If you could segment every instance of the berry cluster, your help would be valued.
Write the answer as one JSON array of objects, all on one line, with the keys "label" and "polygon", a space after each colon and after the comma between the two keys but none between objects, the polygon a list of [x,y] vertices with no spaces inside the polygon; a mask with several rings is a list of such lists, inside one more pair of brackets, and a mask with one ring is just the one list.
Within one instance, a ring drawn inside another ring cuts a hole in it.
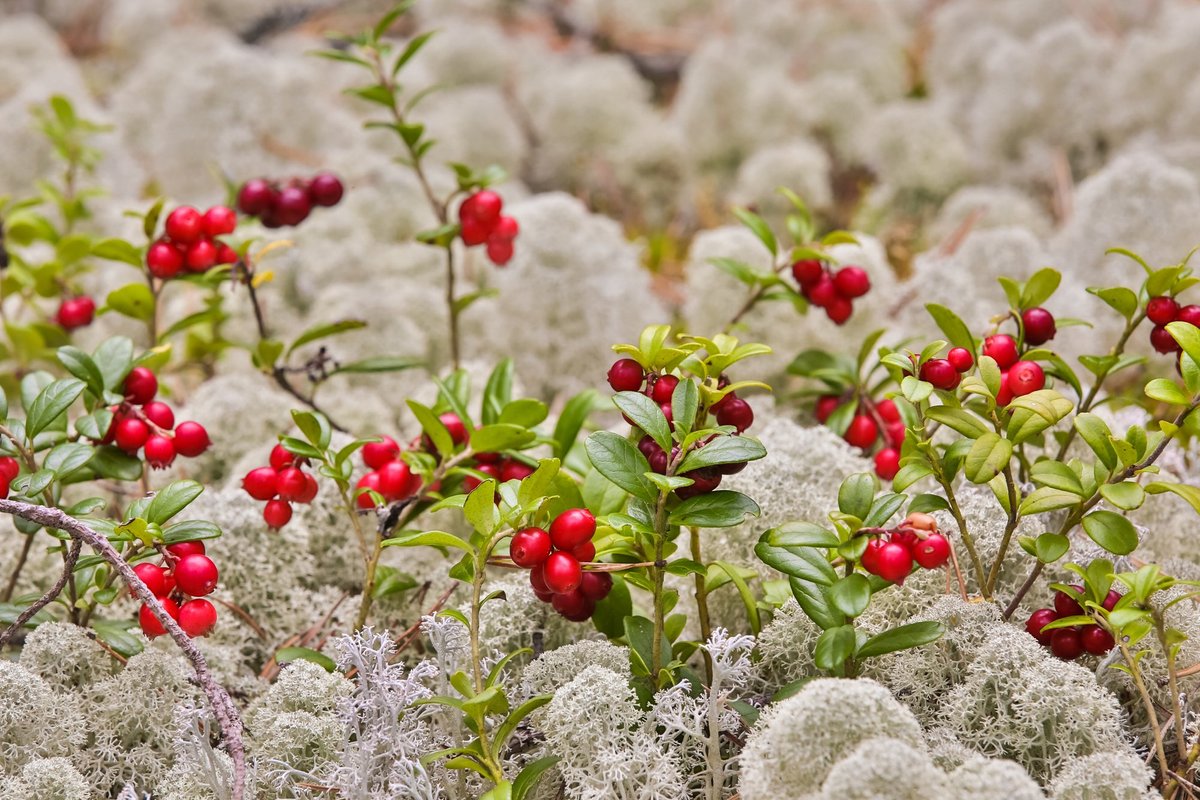
[{"label": "berry cluster", "polygon": [[[159,564],[142,562],[133,567],[135,573],[159,600],[167,612],[190,637],[206,636],[217,623],[217,611],[211,602],[203,598],[211,593],[217,585],[218,573],[216,565],[205,553],[205,546],[200,540],[168,545],[162,552],[163,558]],[[167,632],[144,602],[138,613],[140,626],[144,634],[152,639]]]},{"label": "berry cluster", "polygon": [[289,522],[293,515],[292,502],[306,504],[312,502],[318,492],[318,484],[314,476],[303,469],[308,463],[307,459],[299,458],[290,452],[280,444],[276,444],[270,453],[268,466],[253,469],[243,478],[242,486],[253,499],[266,501],[263,512],[264,519],[270,528],[279,529]]},{"label": "berry cluster", "polygon": [[[412,496],[421,489],[422,478],[412,472],[408,464],[401,459],[401,448],[393,438],[384,436],[381,441],[368,443],[362,449],[363,460],[370,469],[357,483],[358,489],[368,489],[378,493],[388,502],[394,502]],[[467,439],[465,428],[458,416],[448,412],[441,417],[456,444],[464,443]],[[375,502],[369,493],[365,491],[357,497],[358,508],[369,509],[375,507]]]},{"label": "berry cluster", "polygon": [[[998,405],[1005,406],[1015,398],[1040,390],[1045,387],[1045,374],[1041,366],[1034,361],[1020,360],[1016,341],[1008,334],[996,334],[985,338],[982,348],[982,355],[990,357],[994,360],[1001,371],[1001,384],[996,399]],[[1028,344],[1029,329],[1027,324],[1026,331],[1026,340]],[[1053,318],[1050,318],[1050,327],[1053,332]],[[1031,309],[1027,314],[1041,309]]]},{"label": "berry cluster", "polygon": [[501,214],[503,202],[498,194],[489,190],[482,190],[467,197],[458,208],[462,240],[466,246],[485,244],[488,257],[496,266],[504,266],[512,259],[514,247],[513,243],[519,231],[518,222],[513,218]]},{"label": "berry cluster", "polygon": [[800,287],[801,293],[812,305],[823,308],[831,321],[838,325],[844,324],[853,313],[853,299],[866,295],[870,289],[870,280],[866,271],[856,266],[846,266],[833,272],[824,262],[814,259],[804,259],[792,263],[792,274]]},{"label": "berry cluster", "polygon": [[974,356],[968,349],[960,347],[955,347],[948,351],[945,358],[935,358],[927,360],[920,368],[920,379],[930,383],[936,388],[946,391],[952,391],[959,385],[962,375],[970,371],[974,365]]},{"label": "berry cluster", "polygon": [[258,217],[266,228],[300,225],[316,206],[331,207],[339,203],[344,194],[344,187],[340,179],[331,173],[320,173],[309,179],[293,177],[282,183],[260,178],[248,180],[239,188],[237,196],[237,208],[246,215]]},{"label": "berry cluster", "polygon": [[198,423],[190,421],[175,424],[174,413],[167,403],[154,400],[158,389],[158,380],[150,369],[139,366],[133,368],[127,376],[123,385],[125,401],[115,408],[113,419],[103,443],[115,443],[117,447],[132,455],[141,450],[146,461],[154,468],[165,468],[171,465],[177,456],[197,457],[207,450],[211,443],[206,429]]},{"label": "berry cluster", "polygon": [[[502,483],[511,480],[522,480],[534,472],[534,467],[514,458],[503,457],[500,453],[481,452],[475,455],[476,463],[473,468],[478,471]],[[481,483],[480,479],[474,476],[468,476],[463,483],[463,489],[467,492],[473,491]]]},{"label": "berry cluster", "polygon": [[6,499],[8,496],[11,482],[17,477],[20,472],[20,465],[16,458],[9,456],[0,457],[0,499]]},{"label": "berry cluster", "polygon": [[884,534],[870,539],[860,561],[865,571],[900,585],[912,571],[914,564],[926,569],[937,569],[944,565],[952,555],[949,542],[938,530],[936,521],[932,516],[922,513],[911,513],[896,528]]},{"label": "berry cluster", "polygon": [[[869,450],[882,438],[881,447],[875,452],[874,461],[876,475],[885,480],[891,480],[899,470],[900,450],[905,438],[905,427],[895,403],[890,399],[874,401],[869,398],[862,398],[843,438],[853,446]],[[843,403],[843,398],[835,395],[823,395],[817,401],[814,411],[819,422],[825,423]]]},{"label": "berry cluster", "polygon": [[595,603],[607,596],[612,587],[612,578],[608,573],[583,571],[581,563],[591,562],[597,552],[592,539],[596,530],[596,519],[590,511],[580,508],[565,510],[553,520],[548,531],[537,527],[524,528],[514,534],[510,543],[510,558],[518,566],[530,569],[530,582],[535,594],[541,601],[550,603],[563,617],[576,622],[586,621],[594,613]]},{"label": "berry cluster", "polygon": [[236,263],[238,257],[233,248],[216,238],[233,233],[237,225],[237,214],[226,206],[213,206],[202,213],[190,206],[179,206],[168,215],[165,222],[165,235],[151,244],[146,253],[146,266],[152,276],[165,280],[173,278],[184,272],[202,273],[218,265]]},{"label": "berry cluster", "polygon": [[[1026,631],[1043,645],[1049,647],[1055,656],[1066,661],[1074,660],[1086,652],[1093,655],[1106,655],[1115,645],[1115,640],[1109,632],[1099,625],[1072,626],[1045,631],[1043,627],[1059,619],[1086,614],[1078,600],[1085,593],[1082,585],[1073,585],[1074,596],[1061,590],[1056,592],[1053,609],[1045,608],[1035,611],[1026,622]],[[1122,595],[1110,589],[1102,604],[1105,609],[1111,611]]]},{"label": "berry cluster", "polygon": [[1157,353],[1166,354],[1181,352],[1181,348],[1165,327],[1168,323],[1178,321],[1200,327],[1200,305],[1192,305],[1180,306],[1173,298],[1166,296],[1157,296],[1149,299],[1146,306],[1146,315],[1155,325],[1150,334],[1150,342]]},{"label": "berry cluster", "polygon": [[89,325],[94,319],[96,307],[95,301],[88,295],[64,299],[55,313],[54,321],[61,327],[68,331],[74,330]]}]

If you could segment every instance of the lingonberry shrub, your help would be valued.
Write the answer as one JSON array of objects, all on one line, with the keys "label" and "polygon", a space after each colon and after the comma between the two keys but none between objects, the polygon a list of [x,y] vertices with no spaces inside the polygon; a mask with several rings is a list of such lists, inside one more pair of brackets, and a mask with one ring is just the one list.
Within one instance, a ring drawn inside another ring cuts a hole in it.
[{"label": "lingonberry shrub", "polygon": [[281,181],[258,178],[247,180],[238,187],[236,195],[237,208],[244,214],[258,218],[267,229],[300,225],[316,207],[331,207],[337,205],[344,196],[345,188],[339,177],[329,172],[322,172],[309,178],[293,177]]}]

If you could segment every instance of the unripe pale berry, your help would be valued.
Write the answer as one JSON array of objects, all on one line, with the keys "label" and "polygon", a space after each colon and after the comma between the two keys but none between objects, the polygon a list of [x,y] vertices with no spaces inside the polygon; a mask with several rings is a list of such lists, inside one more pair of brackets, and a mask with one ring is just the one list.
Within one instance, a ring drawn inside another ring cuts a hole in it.
[{"label": "unripe pale berry", "polygon": [[925,569],[935,569],[944,565],[950,558],[951,550],[948,540],[940,534],[933,534],[917,542],[912,549],[912,555],[915,562]]},{"label": "unripe pale berry", "polygon": [[165,223],[165,231],[168,237],[174,241],[183,244],[189,244],[197,240],[204,232],[203,217],[197,209],[189,206],[180,206],[172,211],[167,217]]},{"label": "unripe pale berry", "polygon": [[270,528],[277,529],[282,527],[289,522],[293,514],[292,506],[286,500],[278,499],[274,499],[267,502],[263,510],[263,516],[265,521]]},{"label": "unripe pale berry", "polygon": [[549,530],[550,538],[555,548],[562,550],[569,550],[591,539],[596,530],[596,521],[594,516],[589,510],[581,508],[575,508],[564,511],[553,520]]},{"label": "unripe pale berry", "polygon": [[196,597],[200,597],[210,594],[217,585],[218,577],[218,571],[214,562],[207,555],[193,554],[182,558],[174,565],[173,572],[177,586],[183,593]]},{"label": "unripe pale berry", "polygon": [[985,339],[982,349],[982,355],[990,357],[994,360],[1002,371],[1008,369],[1017,362],[1019,356],[1015,340],[1007,334],[996,334]]},{"label": "unripe pale berry", "polygon": [[[142,604],[139,610],[139,624],[144,634],[151,639],[165,634],[166,630],[146,604]],[[173,619],[178,620],[179,612],[179,607],[174,601],[167,597],[162,597],[159,601],[168,615]]]},{"label": "unripe pale berry", "polygon": [[1058,619],[1058,614],[1052,609],[1045,608],[1034,611],[1025,624],[1026,631],[1044,646],[1048,646],[1054,631],[1042,631],[1045,626]]},{"label": "unripe pale berry", "polygon": [[946,359],[959,373],[964,373],[971,369],[974,365],[974,358],[971,352],[965,348],[959,347],[953,347],[947,354]]},{"label": "unripe pale berry", "polygon": [[126,377],[123,385],[123,389],[126,400],[133,404],[144,405],[153,399],[158,389],[157,379],[152,371],[145,367],[135,365]]},{"label": "unripe pale berry", "polygon": [[1156,325],[1165,325],[1175,320],[1180,310],[1180,306],[1173,298],[1166,296],[1159,296],[1148,299],[1146,309],[1146,316]]},{"label": "unripe pale berry", "polygon": [[276,470],[270,467],[260,467],[252,470],[243,478],[242,485],[246,492],[256,500],[270,500],[276,496],[278,489],[278,474]]},{"label": "unripe pale berry", "polygon": [[853,446],[866,449],[874,443],[878,433],[877,425],[869,415],[859,414],[853,418],[844,435],[844,439]]},{"label": "unripe pale berry", "polygon": [[147,439],[144,445],[144,456],[151,467],[161,469],[170,466],[176,458],[176,451],[172,439],[162,435],[154,434]]},{"label": "unripe pale berry", "polygon": [[546,531],[540,528],[531,527],[520,530],[514,534],[510,543],[510,556],[515,564],[522,567],[531,568],[541,564],[549,557],[551,549],[551,537]]},{"label": "unripe pale berry", "polygon": [[645,377],[645,372],[641,366],[635,359],[625,358],[617,361],[611,366],[607,374],[607,380],[611,388],[616,392],[640,390]]},{"label": "unripe pale berry", "polygon": [[1042,389],[1045,384],[1045,376],[1042,367],[1035,362],[1029,361],[1018,361],[1009,369],[1005,382],[1013,396],[1020,397]]},{"label": "unripe pale berry", "polygon": [[847,266],[837,271],[833,277],[834,282],[839,294],[846,298],[856,298],[867,294],[871,288],[868,274],[862,268],[854,266]]},{"label": "unripe pale berry", "polygon": [[565,594],[575,591],[579,586],[582,579],[582,571],[579,563],[572,555],[562,552],[554,552],[548,556],[542,565],[542,571],[545,583],[550,590],[556,594]]},{"label": "unripe pale berry", "polygon": [[1022,319],[1026,343],[1032,345],[1040,345],[1054,338],[1056,331],[1056,324],[1053,315],[1044,308],[1037,307],[1028,309],[1022,313]]},{"label": "unripe pale berry", "polygon": [[201,424],[193,421],[186,421],[181,423],[175,428],[174,435],[175,450],[181,455],[190,458],[199,456],[206,451],[211,444],[207,431]]},{"label": "unripe pale berry", "polygon": [[874,461],[875,471],[880,478],[886,480],[892,480],[899,470],[900,452],[891,447],[882,449],[875,454]]}]

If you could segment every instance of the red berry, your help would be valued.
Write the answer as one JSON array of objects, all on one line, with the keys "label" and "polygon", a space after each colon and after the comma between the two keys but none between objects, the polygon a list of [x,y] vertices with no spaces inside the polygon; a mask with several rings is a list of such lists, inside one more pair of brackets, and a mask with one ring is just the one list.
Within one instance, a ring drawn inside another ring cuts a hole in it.
[{"label": "red berry", "polygon": [[1002,371],[1010,368],[1019,358],[1015,340],[1007,334],[998,334],[985,338],[982,349],[982,355],[990,357],[994,360]]},{"label": "red berry", "polygon": [[996,398],[997,405],[1002,407],[1007,405],[1012,401],[1014,396],[1008,381],[1008,371],[1002,371],[1000,385]]},{"label": "red berry", "polygon": [[894,401],[890,398],[886,398],[879,401],[874,405],[881,419],[888,423],[898,422],[901,420],[899,411]]},{"label": "red berry", "polygon": [[180,206],[172,211],[167,217],[165,223],[165,231],[168,237],[179,244],[189,244],[197,240],[204,232],[204,221],[202,215],[195,208],[188,206]]},{"label": "red berry", "polygon": [[594,603],[581,590],[577,589],[567,593],[556,593],[551,601],[552,605],[557,612],[570,621],[583,622],[590,618],[594,610]]},{"label": "red berry", "polygon": [[158,391],[158,382],[153,372],[146,367],[134,366],[126,377],[123,385],[123,389],[126,400],[134,404],[143,405],[152,400]]},{"label": "red berry", "polygon": [[[501,467],[498,464],[486,463],[476,465],[474,469],[500,482]],[[482,480],[474,476],[469,475],[463,479],[463,488],[468,493],[474,491],[482,482]],[[419,476],[413,476],[419,482]]]},{"label": "red berry", "polygon": [[581,508],[575,508],[564,511],[553,520],[549,530],[549,534],[554,547],[561,550],[569,550],[591,539],[596,530],[596,521],[594,516],[589,510]]},{"label": "red berry", "polygon": [[143,406],[143,412],[150,422],[162,429],[167,430],[171,430],[174,426],[174,413],[168,405],[160,401],[153,401]]},{"label": "red berry", "polygon": [[207,635],[215,625],[217,621],[217,611],[211,602],[203,599],[193,599],[183,604],[178,611],[178,622],[183,631],[193,638]]},{"label": "red berry", "polygon": [[1106,655],[1115,645],[1115,640],[1109,631],[1098,625],[1086,626],[1080,635],[1081,644],[1084,650],[1093,655]]},{"label": "red berry", "polygon": [[596,548],[594,543],[590,539],[573,548],[569,551],[581,564],[594,561],[596,554]]},{"label": "red berry", "polygon": [[734,427],[739,435],[753,425],[754,417],[753,410],[745,400],[731,394],[724,397],[717,413],[717,421],[719,425],[726,425]]},{"label": "red berry", "polygon": [[496,222],[490,234],[489,241],[506,241],[510,242],[516,238],[519,232],[519,225],[514,218],[506,216],[501,216]]},{"label": "red berry", "polygon": [[460,225],[460,235],[465,245],[470,246],[476,246],[487,242],[491,231],[490,227],[474,218],[468,217],[462,219]]},{"label": "red berry", "polygon": [[166,549],[173,555],[179,558],[195,554],[205,554],[206,548],[202,540],[194,540],[192,541],[180,542],[168,545]]},{"label": "red berry", "polygon": [[129,417],[120,420],[117,424],[114,439],[117,446],[129,453],[134,453],[146,443],[150,435],[149,427],[140,419]]},{"label": "red berry", "polygon": [[467,431],[463,422],[458,415],[452,412],[447,412],[440,415],[439,419],[449,432],[453,442],[456,445],[461,445],[466,443],[468,436]]},{"label": "red berry", "polygon": [[1080,593],[1077,595],[1072,595],[1062,591],[1057,591],[1054,598],[1054,603],[1055,609],[1059,617],[1064,617],[1080,615],[1084,613],[1082,606],[1078,602],[1077,597],[1082,596],[1084,588],[1080,585],[1073,585],[1070,587]]},{"label": "red berry", "polygon": [[1163,325],[1158,325],[1151,330],[1150,337],[1150,341],[1153,347],[1158,353],[1166,354],[1183,350],[1178,343]]},{"label": "red berry", "polygon": [[280,499],[289,501],[298,499],[305,491],[306,483],[304,473],[297,467],[287,467],[277,472],[276,489]]},{"label": "red berry", "polygon": [[815,410],[815,415],[820,423],[825,423],[832,414],[840,405],[840,398],[833,395],[824,395],[817,399]]},{"label": "red berry", "polygon": [[500,476],[501,482],[506,482],[510,480],[522,480],[535,472],[535,468],[514,459],[508,459],[502,463]]},{"label": "red berry", "polygon": [[223,243],[217,243],[217,264],[233,264],[237,262],[239,258],[238,254],[234,249]]},{"label": "red berry", "polygon": [[288,186],[280,191],[276,204],[276,212],[280,221],[285,225],[295,226],[304,221],[311,211],[311,204],[306,190],[298,186]]},{"label": "red berry", "polygon": [[906,430],[903,422],[898,421],[896,422],[889,422],[885,424],[885,432],[886,441],[894,448],[899,449],[902,445],[906,436]]},{"label": "red berry", "polygon": [[176,451],[172,438],[156,434],[149,436],[144,445],[144,456],[152,468],[162,469],[171,465],[176,458]]},{"label": "red berry", "polygon": [[886,480],[890,480],[895,477],[899,469],[900,454],[898,450],[889,447],[879,450],[876,454],[874,458],[875,471],[880,478]]},{"label": "red berry", "polygon": [[662,404],[671,402],[673,393],[675,388],[679,382],[679,378],[672,375],[660,375],[654,383],[651,392],[651,398],[657,403]]},{"label": "red berry", "polygon": [[1180,310],[1180,306],[1173,298],[1166,296],[1158,296],[1149,299],[1146,306],[1146,315],[1155,325],[1165,325],[1175,320]]},{"label": "red berry", "polygon": [[544,601],[548,600],[554,593],[545,581],[543,562],[530,568],[530,583],[535,593]]},{"label": "red berry", "polygon": [[961,379],[960,374],[947,359],[935,358],[927,361],[921,366],[920,375],[921,379],[933,384],[935,388],[950,392],[957,387]]},{"label": "red berry", "polygon": [[1052,609],[1045,608],[1034,611],[1025,624],[1026,631],[1044,646],[1048,646],[1054,631],[1042,631],[1045,626],[1058,619],[1058,614]]},{"label": "red berry", "polygon": [[210,208],[205,212],[203,219],[204,232],[210,237],[214,237],[233,233],[236,229],[237,221],[236,213],[231,209],[225,206],[218,205]]},{"label": "red berry", "polygon": [[1038,346],[1054,338],[1056,331],[1055,319],[1051,313],[1043,308],[1038,307],[1024,310],[1022,317],[1026,344]]},{"label": "red berry", "polygon": [[20,471],[20,465],[16,458],[9,456],[2,456],[0,459],[0,476],[10,481],[16,478]]},{"label": "red berry", "polygon": [[924,569],[935,569],[944,565],[950,558],[951,550],[949,542],[940,534],[931,534],[926,538],[917,542],[912,549],[913,560]]},{"label": "red berry", "polygon": [[613,583],[611,575],[604,572],[584,572],[580,586],[580,591],[588,598],[593,601],[599,601],[605,598],[611,590]]},{"label": "red berry", "polygon": [[1111,590],[1110,589],[1102,603],[1102,606],[1105,610],[1112,611],[1115,606],[1122,596],[1122,595],[1115,590]]},{"label": "red berry", "polygon": [[1194,326],[1200,327],[1200,305],[1188,305],[1180,308],[1176,318],[1177,321],[1185,322]]},{"label": "red berry", "polygon": [[607,380],[611,388],[616,392],[640,390],[645,376],[644,370],[636,360],[629,358],[625,358],[617,361],[611,366],[607,374]]},{"label": "red berry", "polygon": [[384,436],[380,442],[370,442],[363,446],[362,453],[364,462],[370,469],[378,469],[399,457],[400,447],[396,441],[388,436]]},{"label": "red berry", "polygon": [[844,297],[838,296],[830,300],[825,306],[825,311],[828,318],[837,325],[842,325],[852,316],[853,310],[852,302]]},{"label": "red berry", "polygon": [[[143,604],[139,610],[139,624],[144,634],[151,638],[166,634],[165,629],[147,605]],[[172,619],[178,620],[179,614],[179,607],[171,598],[162,597],[159,601]]]},{"label": "red berry", "polygon": [[379,491],[386,499],[393,502],[409,496],[413,490],[413,475],[408,465],[400,460],[394,460],[381,467],[377,472],[379,476]]},{"label": "red berry", "polygon": [[873,574],[878,574],[879,564],[879,554],[886,542],[878,538],[873,538],[868,541],[866,548],[860,558],[860,563],[865,570]]},{"label": "red berry", "polygon": [[191,421],[186,421],[179,424],[174,431],[174,442],[176,451],[182,456],[190,458],[197,457],[206,451],[211,444],[207,431],[201,424]]},{"label": "red berry", "polygon": [[499,239],[493,236],[487,240],[486,251],[489,259],[497,266],[504,266],[510,261],[514,253],[514,247],[511,240]]},{"label": "red berry", "polygon": [[211,240],[202,238],[188,245],[185,257],[185,262],[189,271],[196,272],[203,272],[215,265],[217,261],[217,249]]},{"label": "red berry", "polygon": [[669,402],[660,403],[660,408],[666,420],[669,424],[673,424],[673,405]]},{"label": "red berry", "polygon": [[344,195],[344,187],[341,181],[335,174],[325,172],[315,175],[309,185],[309,197],[316,206],[330,207],[338,204]]},{"label": "red berry", "polygon": [[179,274],[183,267],[184,259],[184,253],[171,243],[160,239],[152,244],[147,251],[146,262],[148,270],[152,276],[162,279],[169,279]]},{"label": "red berry", "polygon": [[502,459],[501,454],[496,452],[483,452],[475,454],[476,461],[481,464],[498,464]]},{"label": "red berry", "polygon": [[55,318],[57,323],[66,330],[72,330],[87,326],[93,321],[95,312],[95,303],[90,297],[82,296],[65,300],[60,305]]},{"label": "red berry", "polygon": [[714,491],[719,485],[722,479],[722,474],[714,468],[701,468],[685,473],[680,476],[693,479],[693,484],[676,489],[676,495],[682,499],[686,499]]},{"label": "red berry", "polygon": [[272,203],[274,193],[270,185],[263,179],[253,179],[248,181],[240,188],[237,199],[237,206],[240,211],[251,216],[260,216],[269,209]]},{"label": "red berry", "polygon": [[853,446],[865,449],[869,447],[875,442],[878,432],[876,423],[869,415],[859,414],[854,417],[844,435],[844,439]]},{"label": "red berry", "polygon": [[[357,489],[362,490],[370,490],[382,494],[380,484],[380,477],[378,472],[368,472],[360,478],[357,484]],[[364,491],[356,497],[357,506],[361,509],[373,509],[377,503],[368,491]]]},{"label": "red berry", "polygon": [[1005,383],[1013,396],[1020,397],[1042,389],[1045,384],[1045,377],[1043,369],[1036,362],[1028,361],[1018,361],[1008,371]]},{"label": "red berry", "polygon": [[1080,634],[1076,628],[1062,628],[1053,631],[1050,638],[1050,648],[1054,655],[1062,660],[1069,661],[1075,659],[1084,652]]},{"label": "red berry", "polygon": [[516,532],[511,539],[509,552],[513,562],[519,566],[529,568],[542,564],[550,556],[551,546],[551,537],[544,529],[533,527],[529,527]]},{"label": "red berry", "polygon": [[566,594],[572,592],[578,588],[582,579],[582,572],[579,562],[570,554],[563,552],[554,552],[547,557],[542,566],[544,580],[548,588],[556,594]]},{"label": "red berry", "polygon": [[210,594],[217,585],[218,577],[218,571],[216,565],[208,556],[200,554],[193,554],[182,557],[175,565],[173,571],[177,587],[184,593],[196,597],[200,597]]},{"label": "red berry", "polygon": [[959,373],[964,373],[970,370],[974,365],[974,358],[971,352],[965,348],[959,347],[953,347],[947,354],[946,359]]},{"label": "red berry", "polygon": [[849,266],[839,270],[834,274],[833,279],[839,294],[846,298],[855,298],[860,297],[868,293],[870,289],[869,277],[866,271],[859,267]]},{"label": "red berry", "polygon": [[893,542],[888,542],[878,549],[876,556],[876,574],[888,581],[898,584],[902,583],[912,570],[913,562],[910,552],[903,545]]},{"label": "red berry", "polygon": [[461,205],[459,211],[460,219],[473,219],[490,229],[499,220],[503,204],[502,198],[496,193],[486,189],[477,192],[466,198]]},{"label": "red berry", "polygon": [[286,500],[278,499],[274,499],[267,502],[263,510],[263,518],[271,529],[279,529],[288,523],[292,517],[293,513],[292,506]]},{"label": "red berry", "polygon": [[138,577],[156,597],[164,597],[168,591],[167,587],[166,572],[162,567],[148,562],[143,562],[134,566],[133,571]]},{"label": "red berry", "polygon": [[242,486],[249,495],[257,500],[269,500],[275,497],[278,491],[278,474],[276,470],[270,467],[260,467],[252,470],[243,478]]},{"label": "red berry", "polygon": [[822,262],[814,259],[797,260],[792,265],[792,273],[795,280],[803,287],[810,287],[816,284],[824,275],[824,268]]},{"label": "red berry", "polygon": [[836,286],[832,278],[827,275],[823,275],[819,280],[810,287],[807,288],[807,297],[812,304],[819,307],[826,307],[833,301],[840,296],[837,291]]},{"label": "red berry", "polygon": [[311,503],[318,493],[319,488],[317,481],[313,475],[305,473],[305,487],[303,492],[295,501],[303,504]]},{"label": "red berry", "polygon": [[280,470],[286,467],[293,466],[297,463],[297,457],[289,451],[281,444],[276,444],[272,449],[269,458],[269,463],[272,468],[276,470]]}]

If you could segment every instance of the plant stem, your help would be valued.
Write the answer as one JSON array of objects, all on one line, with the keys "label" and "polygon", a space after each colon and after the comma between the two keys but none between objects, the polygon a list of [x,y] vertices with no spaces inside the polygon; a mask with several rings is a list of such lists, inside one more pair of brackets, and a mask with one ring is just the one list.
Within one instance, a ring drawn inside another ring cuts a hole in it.
[{"label": "plant stem", "polygon": [[1166,756],[1157,714],[1153,701],[1149,694],[1136,659],[1130,653],[1127,645],[1122,641],[1117,642],[1130,675],[1133,679],[1144,707],[1149,715],[1154,741],[1156,755],[1160,766],[1161,774],[1165,778],[1170,771],[1170,765]]},{"label": "plant stem", "polygon": [[[757,305],[765,295],[768,287],[765,285],[760,285],[752,291],[742,305],[735,313],[722,329],[722,333],[729,333],[736,324]],[[773,273],[777,275],[785,269],[790,263],[785,259],[783,262],[774,266]]]},{"label": "plant stem", "polygon": [[989,592],[986,584],[984,568],[976,550],[974,541],[968,530],[965,519],[958,504],[952,487],[942,471],[940,465],[934,461],[935,477],[945,492],[951,513],[959,527],[960,537],[967,549],[980,591],[985,599],[990,599]]},{"label": "plant stem", "polygon": [[1161,614],[1156,611],[1152,613],[1157,637],[1166,657],[1169,690],[1172,701],[1175,742],[1177,754],[1182,757],[1187,748],[1186,743],[1185,726],[1186,710],[1180,707],[1180,695],[1177,678],[1176,659],[1176,651],[1168,640],[1164,619]]},{"label": "plant stem", "polygon": [[1005,465],[1004,474],[1009,500],[1008,518],[999,548],[987,578],[985,595],[990,596],[995,588],[1003,562],[1019,520],[1018,509],[1020,498],[1018,494],[1012,474],[1011,465]]},{"label": "plant stem", "polygon": [[[697,607],[702,641],[708,643],[712,632],[709,610],[707,600],[706,575],[698,573],[694,575],[695,588],[695,596]],[[699,528],[691,526],[690,533],[691,556],[693,560],[704,566],[701,549],[701,544]],[[711,655],[707,649],[702,648],[708,682],[711,688],[713,679],[713,664]]]},{"label": "plant stem", "polygon": [[[664,554],[667,534],[666,525],[666,507],[667,493],[660,490],[655,516],[655,541],[654,564],[650,569],[653,582],[653,603],[654,607],[651,675],[652,683],[657,687],[658,675],[663,665],[662,639],[665,635],[665,619],[664,587],[665,573]],[[666,471],[668,475],[672,474],[675,465],[671,464]]]},{"label": "plant stem", "polygon": [[456,371],[460,368],[461,350],[459,327],[459,314],[455,294],[455,281],[454,252],[452,246],[447,245],[445,249],[446,253],[446,281],[445,294],[449,318],[452,367]]},{"label": "plant stem", "polygon": [[18,557],[18,560],[11,573],[9,579],[3,592],[0,596],[0,602],[8,602],[11,598],[22,571],[32,547],[33,540],[36,535],[36,533],[26,535],[26,540]]}]

